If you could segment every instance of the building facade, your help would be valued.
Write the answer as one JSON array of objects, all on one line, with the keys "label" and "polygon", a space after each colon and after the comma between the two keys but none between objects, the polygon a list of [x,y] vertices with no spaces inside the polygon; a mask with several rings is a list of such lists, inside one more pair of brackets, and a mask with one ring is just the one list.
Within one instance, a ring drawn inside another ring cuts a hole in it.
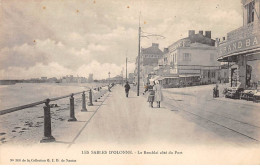
[{"label": "building facade", "polygon": [[189,30],[188,37],[179,40],[171,45],[166,49],[164,49],[164,53],[163,57],[159,61],[158,72],[164,72],[161,74],[157,74],[167,76],[163,83],[165,86],[169,85],[169,87],[173,87],[177,85],[186,85],[204,84],[213,83],[217,82],[220,68],[220,64],[217,60],[217,50],[215,46],[215,40],[211,39],[211,31],[205,31],[205,34],[203,34],[203,31],[199,31],[196,35],[194,30]]},{"label": "building facade", "polygon": [[218,40],[218,57],[219,55],[218,61],[223,62],[227,62],[229,65],[229,75],[230,87],[234,87],[244,89],[248,89],[252,88],[257,87],[257,84],[260,79],[260,23],[259,19],[260,15],[260,0],[243,0],[241,1],[243,8],[243,26],[237,29],[227,33],[227,38],[222,40],[223,41]]},{"label": "building facade", "polygon": [[[158,60],[163,57],[163,53],[159,48],[159,44],[155,43],[152,43],[152,46],[148,48],[142,48],[140,54],[140,85],[143,85],[149,82],[149,78],[150,78],[152,73],[153,73],[154,68],[158,66]],[[135,69],[135,81],[137,84],[138,66],[138,57],[136,58]]]}]

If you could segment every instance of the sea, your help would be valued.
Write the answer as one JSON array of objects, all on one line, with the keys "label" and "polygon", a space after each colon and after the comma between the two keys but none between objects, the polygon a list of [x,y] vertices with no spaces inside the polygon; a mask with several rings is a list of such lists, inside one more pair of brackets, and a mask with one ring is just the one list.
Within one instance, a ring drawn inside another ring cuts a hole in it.
[{"label": "sea", "polygon": [[[95,83],[18,83],[13,85],[0,85],[0,110],[3,110],[15,107],[32,103],[44,100],[48,98],[53,98],[68,95],[72,93],[81,92],[96,88],[98,87],[105,86],[105,84]],[[5,114],[0,116],[0,145],[7,143],[22,144],[26,144],[30,145],[34,143],[39,143],[39,142],[43,136],[44,111],[43,108],[44,104],[25,109]],[[69,118],[69,97],[51,102],[52,103],[57,105],[57,107],[51,108],[52,129],[55,129],[59,125],[65,123]],[[81,108],[82,101],[81,94],[74,96],[75,101],[74,108]],[[95,95],[96,90],[93,90],[93,94]],[[88,96],[86,93],[86,100]]]},{"label": "sea", "polygon": [[0,110],[2,110],[14,107],[32,103],[44,100],[48,98],[53,98],[62,96],[77,92],[85,91],[91,88],[99,87],[100,86],[104,85],[106,84],[94,83],[17,83],[13,85],[0,85]]}]

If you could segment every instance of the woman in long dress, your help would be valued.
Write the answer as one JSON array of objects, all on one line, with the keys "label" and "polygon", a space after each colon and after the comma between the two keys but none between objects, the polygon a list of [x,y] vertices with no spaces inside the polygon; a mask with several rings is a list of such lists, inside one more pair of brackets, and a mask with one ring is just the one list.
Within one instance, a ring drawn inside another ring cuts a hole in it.
[{"label": "woman in long dress", "polygon": [[147,102],[149,102],[149,105],[152,109],[153,107],[153,105],[155,93],[153,89],[153,85],[149,85],[148,88],[148,97]]},{"label": "woman in long dress", "polygon": [[153,88],[155,93],[154,100],[155,101],[157,102],[157,107],[160,108],[160,104],[163,99],[162,88],[162,87],[159,82],[160,81],[156,81],[155,84],[155,86]]}]

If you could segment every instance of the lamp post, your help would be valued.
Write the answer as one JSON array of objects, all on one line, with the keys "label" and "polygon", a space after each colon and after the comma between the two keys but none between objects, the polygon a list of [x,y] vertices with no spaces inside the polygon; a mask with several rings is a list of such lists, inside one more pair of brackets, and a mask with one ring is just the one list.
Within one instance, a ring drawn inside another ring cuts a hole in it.
[{"label": "lamp post", "polygon": [[127,56],[126,58],[126,82],[127,80]]},{"label": "lamp post", "polygon": [[109,78],[109,83],[108,87],[109,93],[111,91],[110,88],[110,74],[112,73],[108,72]]},{"label": "lamp post", "polygon": [[139,18],[139,25],[138,40],[138,69],[137,70],[138,72],[137,77],[138,75],[137,88],[137,96],[139,96],[140,81],[140,45],[141,33],[140,20],[140,16]]}]

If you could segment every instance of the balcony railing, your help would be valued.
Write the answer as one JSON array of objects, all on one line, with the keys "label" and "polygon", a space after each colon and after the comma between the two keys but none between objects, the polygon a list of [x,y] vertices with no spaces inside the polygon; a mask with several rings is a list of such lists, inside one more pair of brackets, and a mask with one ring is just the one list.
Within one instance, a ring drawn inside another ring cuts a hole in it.
[{"label": "balcony railing", "polygon": [[253,22],[255,23],[246,24],[248,25],[239,28],[232,31],[227,34],[227,41],[231,41],[236,40],[243,39],[255,34],[260,33],[260,22]]}]

